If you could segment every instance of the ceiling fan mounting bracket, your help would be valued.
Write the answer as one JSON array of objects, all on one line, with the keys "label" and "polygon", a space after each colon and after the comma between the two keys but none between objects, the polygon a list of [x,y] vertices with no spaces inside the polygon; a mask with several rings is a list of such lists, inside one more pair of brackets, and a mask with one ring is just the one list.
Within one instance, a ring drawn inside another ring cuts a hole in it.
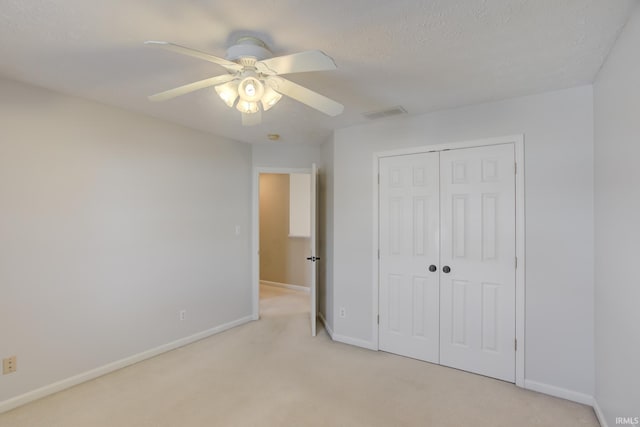
[{"label": "ceiling fan mounting bracket", "polygon": [[[258,61],[273,57],[273,53],[269,50],[264,42],[256,37],[248,36],[238,38],[235,44],[227,49],[226,59],[240,63],[243,65],[251,66],[257,61]],[[247,65],[243,62],[248,62]],[[248,63],[253,61],[253,64]]]}]

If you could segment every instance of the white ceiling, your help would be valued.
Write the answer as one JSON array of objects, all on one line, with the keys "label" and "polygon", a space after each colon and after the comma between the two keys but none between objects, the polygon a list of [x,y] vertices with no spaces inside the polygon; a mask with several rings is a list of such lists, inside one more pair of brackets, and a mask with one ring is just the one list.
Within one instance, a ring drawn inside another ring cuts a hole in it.
[{"label": "white ceiling", "polygon": [[[207,0],[0,0],[0,75],[147,114],[237,140],[255,143],[267,143],[267,133],[281,133],[283,142],[320,143],[327,138],[332,130],[368,121],[361,114],[400,105],[413,114],[587,84],[591,83],[637,0],[269,0]],[[147,95],[226,72],[215,64],[144,46],[144,40],[165,40],[222,56],[238,35],[248,34],[259,35],[277,56],[318,48],[334,58],[339,70],[289,75],[289,79],[345,104],[345,112],[334,119],[287,98],[263,115],[263,124],[255,127],[241,127],[239,111],[227,108],[212,89],[203,90],[162,103],[149,103]]]}]

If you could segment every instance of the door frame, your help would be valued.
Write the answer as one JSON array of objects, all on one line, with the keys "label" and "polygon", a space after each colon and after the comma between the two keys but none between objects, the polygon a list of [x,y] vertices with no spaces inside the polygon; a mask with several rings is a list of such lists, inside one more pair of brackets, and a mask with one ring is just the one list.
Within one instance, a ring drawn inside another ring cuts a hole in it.
[{"label": "door frame", "polygon": [[373,153],[373,173],[372,177],[373,199],[373,241],[372,262],[373,268],[372,279],[372,338],[374,350],[379,350],[379,274],[379,158],[386,157],[415,154],[438,151],[478,147],[514,143],[516,171],[515,179],[516,221],[516,256],[517,260],[516,277],[516,299],[515,303],[516,315],[516,336],[517,344],[515,366],[515,384],[520,387],[525,387],[525,293],[525,273],[526,269],[525,246],[525,173],[524,150],[524,134],[491,138],[420,146]]},{"label": "door frame", "polygon": [[263,167],[253,167],[252,190],[252,212],[251,233],[252,283],[252,320],[259,320],[259,292],[260,288],[259,283],[259,266],[259,249],[260,235],[259,220],[260,216],[259,207],[259,178],[261,174],[285,174],[300,173],[311,174],[311,168],[285,168]]}]

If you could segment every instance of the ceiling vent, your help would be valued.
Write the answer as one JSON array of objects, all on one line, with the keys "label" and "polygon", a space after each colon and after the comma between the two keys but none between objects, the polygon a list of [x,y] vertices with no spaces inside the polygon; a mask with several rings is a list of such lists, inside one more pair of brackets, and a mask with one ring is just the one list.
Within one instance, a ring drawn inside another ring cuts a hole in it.
[{"label": "ceiling vent", "polygon": [[376,111],[368,112],[363,114],[365,117],[371,120],[375,120],[398,115],[407,114],[407,111],[401,106],[396,106],[388,109]]}]

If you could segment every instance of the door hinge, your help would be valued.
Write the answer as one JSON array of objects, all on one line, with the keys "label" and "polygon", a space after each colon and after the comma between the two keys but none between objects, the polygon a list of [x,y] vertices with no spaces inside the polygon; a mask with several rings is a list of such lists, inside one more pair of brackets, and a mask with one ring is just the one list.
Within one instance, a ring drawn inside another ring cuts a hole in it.
[{"label": "door hinge", "polygon": [[377,315],[377,323],[379,326],[380,322],[380,315]]},{"label": "door hinge", "polygon": [[515,162],[514,165],[514,173],[517,174],[517,162]]},{"label": "door hinge", "polygon": [[517,343],[517,339],[514,339],[514,350],[517,351],[517,346],[518,348]]},{"label": "door hinge", "polygon": [[378,173],[377,178],[378,186],[380,183],[380,173],[379,175]]},{"label": "door hinge", "polygon": [[518,266],[518,259],[519,258],[515,257],[515,267],[517,270]]},{"label": "door hinge", "polygon": [[379,248],[377,254],[378,252],[378,259],[380,259],[380,250]]}]

